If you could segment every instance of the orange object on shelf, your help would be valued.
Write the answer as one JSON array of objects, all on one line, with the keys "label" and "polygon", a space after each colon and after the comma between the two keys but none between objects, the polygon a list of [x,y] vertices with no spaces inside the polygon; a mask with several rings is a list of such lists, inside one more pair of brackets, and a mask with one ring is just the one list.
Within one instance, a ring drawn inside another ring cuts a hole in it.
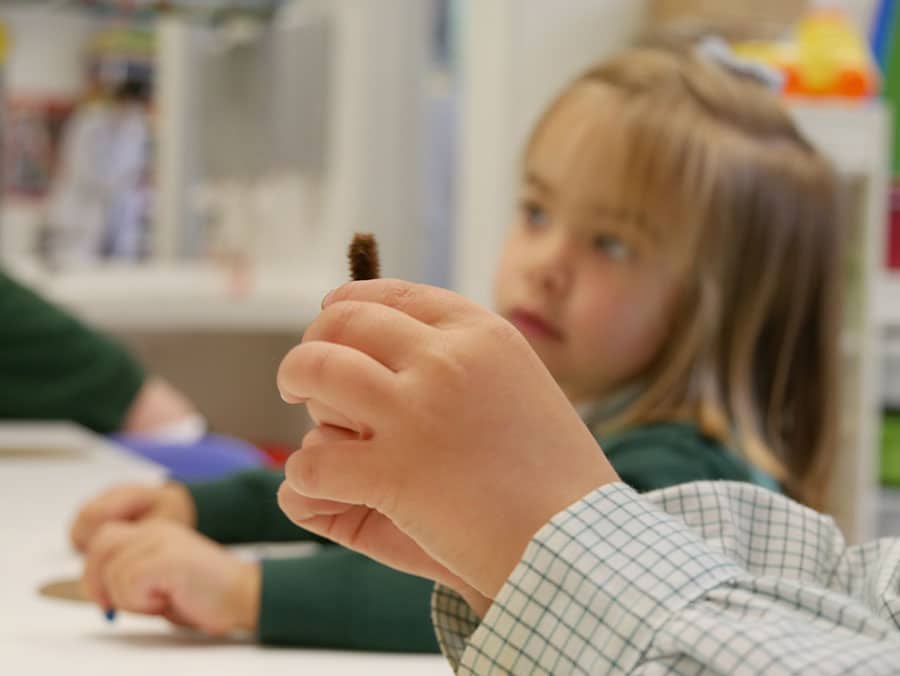
[{"label": "orange object on shelf", "polygon": [[853,25],[850,19],[839,9],[813,9],[800,20],[789,39],[781,42],[746,42],[734,44],[734,51],[739,56],[777,69],[785,76],[784,92],[787,96],[865,98],[877,95],[879,86],[879,74],[865,38]]}]

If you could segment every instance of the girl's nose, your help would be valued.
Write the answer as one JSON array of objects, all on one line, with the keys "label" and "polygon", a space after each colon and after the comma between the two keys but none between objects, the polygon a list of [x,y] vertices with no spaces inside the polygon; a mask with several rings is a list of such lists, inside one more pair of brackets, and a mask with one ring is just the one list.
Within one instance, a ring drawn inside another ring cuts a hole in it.
[{"label": "girl's nose", "polygon": [[528,276],[531,282],[544,293],[551,294],[559,294],[565,291],[571,283],[572,275],[572,256],[571,245],[564,233],[556,233],[537,244],[528,266]]}]

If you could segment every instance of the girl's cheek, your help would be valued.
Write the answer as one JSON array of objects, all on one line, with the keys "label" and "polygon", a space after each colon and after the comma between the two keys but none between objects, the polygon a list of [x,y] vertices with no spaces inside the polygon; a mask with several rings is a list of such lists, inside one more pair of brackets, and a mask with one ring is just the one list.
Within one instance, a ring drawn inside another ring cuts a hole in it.
[{"label": "girl's cheek", "polygon": [[657,311],[648,300],[625,285],[611,285],[604,296],[596,299],[593,310],[596,325],[599,318],[601,330],[610,333],[612,338],[626,351],[630,343],[644,343],[648,334],[655,333],[653,317]]}]

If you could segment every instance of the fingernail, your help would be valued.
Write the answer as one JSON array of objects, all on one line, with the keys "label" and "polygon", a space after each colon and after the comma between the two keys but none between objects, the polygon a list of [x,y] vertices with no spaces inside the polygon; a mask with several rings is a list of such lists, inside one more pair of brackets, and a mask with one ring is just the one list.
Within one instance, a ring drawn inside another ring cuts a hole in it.
[{"label": "fingernail", "polygon": [[110,608],[104,611],[104,616],[108,622],[113,622],[116,617],[116,611],[114,608]]},{"label": "fingernail", "polygon": [[280,396],[285,403],[292,404],[297,404],[308,402],[308,398],[299,397],[279,391]]},{"label": "fingernail", "polygon": [[337,291],[355,282],[350,282],[344,283],[328,292],[323,298],[321,304],[321,308],[323,309],[329,305],[333,301],[333,297]]}]

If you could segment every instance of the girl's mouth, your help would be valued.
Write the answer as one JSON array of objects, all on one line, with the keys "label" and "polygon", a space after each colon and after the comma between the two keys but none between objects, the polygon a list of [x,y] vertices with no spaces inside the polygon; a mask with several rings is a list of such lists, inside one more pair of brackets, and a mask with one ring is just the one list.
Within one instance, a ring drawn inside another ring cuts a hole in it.
[{"label": "girl's mouth", "polygon": [[515,309],[508,314],[507,318],[523,335],[529,338],[536,338],[545,340],[562,341],[563,337],[562,332],[545,319],[535,313],[520,309]]}]

